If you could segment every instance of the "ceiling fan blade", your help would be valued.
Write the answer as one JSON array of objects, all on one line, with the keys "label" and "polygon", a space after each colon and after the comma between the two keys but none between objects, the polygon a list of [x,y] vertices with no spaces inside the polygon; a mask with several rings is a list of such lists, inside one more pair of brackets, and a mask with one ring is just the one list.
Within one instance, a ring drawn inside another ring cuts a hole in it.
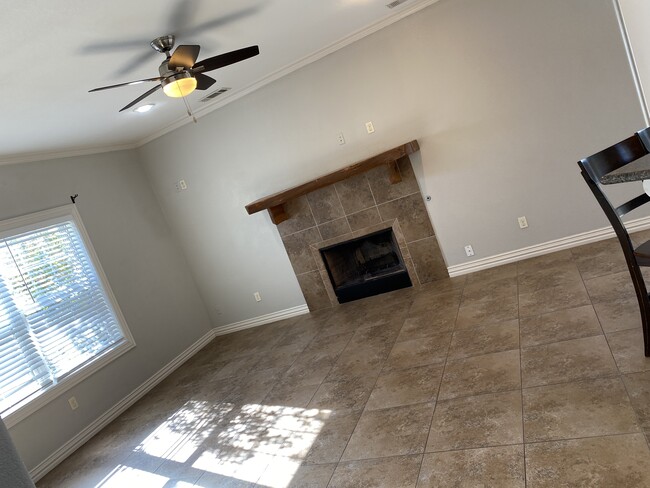
[{"label": "ceiling fan blade", "polygon": [[209,76],[205,75],[201,73],[200,73],[193,75],[197,81],[197,85],[196,90],[205,90],[211,87],[216,81],[215,79]]},{"label": "ceiling fan blade", "polygon": [[255,56],[259,54],[259,48],[257,45],[251,46],[212,57],[200,61],[192,67],[193,70],[197,70],[201,72],[205,72],[213,70],[236,63]]},{"label": "ceiling fan blade", "polygon": [[180,67],[190,69],[195,63],[200,50],[200,45],[179,45],[174,52],[169,61],[168,65],[170,69],[175,70]]},{"label": "ceiling fan blade", "polygon": [[160,84],[149,90],[139,97],[134,100],[130,103],[118,111],[121,112],[130,108],[156,91],[162,88],[162,84],[161,86]]},{"label": "ceiling fan blade", "polygon": [[157,77],[153,78],[143,79],[129,82],[112,85],[95,88],[88,91],[93,92],[120,87],[125,86],[140,84],[146,82],[160,81],[164,78],[161,77]]}]

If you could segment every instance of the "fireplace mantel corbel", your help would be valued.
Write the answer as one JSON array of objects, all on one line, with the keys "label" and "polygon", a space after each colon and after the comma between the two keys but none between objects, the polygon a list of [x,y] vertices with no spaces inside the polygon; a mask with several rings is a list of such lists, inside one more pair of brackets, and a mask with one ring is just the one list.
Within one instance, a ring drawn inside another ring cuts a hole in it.
[{"label": "fireplace mantel corbel", "polygon": [[331,173],[324,175],[302,184],[265,197],[249,204],[245,207],[249,215],[264,210],[268,210],[272,221],[276,225],[290,218],[283,205],[289,201],[340,181],[382,165],[386,165],[388,170],[388,177],[391,184],[399,183],[402,179],[398,167],[398,161],[419,150],[418,140],[414,140],[367,159],[353,164]]}]

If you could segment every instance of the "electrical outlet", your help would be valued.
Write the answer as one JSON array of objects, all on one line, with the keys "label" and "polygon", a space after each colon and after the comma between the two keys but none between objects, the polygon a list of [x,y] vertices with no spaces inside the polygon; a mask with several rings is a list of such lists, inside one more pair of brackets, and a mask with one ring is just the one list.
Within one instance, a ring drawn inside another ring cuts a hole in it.
[{"label": "electrical outlet", "polygon": [[525,216],[520,216],[522,217],[518,217],[518,223],[520,228],[523,229],[528,227],[528,225],[527,220]]},{"label": "electrical outlet", "polygon": [[175,188],[176,192],[180,192],[186,190],[187,190],[188,186],[186,181],[183,179],[178,181],[175,184]]},{"label": "electrical outlet", "polygon": [[68,402],[72,410],[76,410],[79,406],[76,397],[73,396],[68,399]]},{"label": "electrical outlet", "polygon": [[472,256],[475,254],[472,246],[470,245],[465,246],[465,252],[468,257]]},{"label": "electrical outlet", "polygon": [[259,292],[255,292],[254,295],[254,299],[255,297],[256,302],[260,302],[262,300],[261,297],[260,293]]},{"label": "electrical outlet", "polygon": [[374,133],[375,131],[373,124],[371,121],[370,121],[365,124],[366,128],[368,134]]},{"label": "electrical outlet", "polygon": [[342,132],[340,132],[337,136],[337,140],[339,144],[340,145],[344,145],[346,142],[344,136]]}]

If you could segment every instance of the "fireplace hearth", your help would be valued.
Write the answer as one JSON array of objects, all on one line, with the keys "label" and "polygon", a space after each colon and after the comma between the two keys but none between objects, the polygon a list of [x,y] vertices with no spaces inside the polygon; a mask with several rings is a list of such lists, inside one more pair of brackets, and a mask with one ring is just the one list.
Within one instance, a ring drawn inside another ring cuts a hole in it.
[{"label": "fireplace hearth", "polygon": [[339,303],[343,303],[411,286],[412,283],[392,230],[390,228],[320,249],[323,260],[335,294]]}]

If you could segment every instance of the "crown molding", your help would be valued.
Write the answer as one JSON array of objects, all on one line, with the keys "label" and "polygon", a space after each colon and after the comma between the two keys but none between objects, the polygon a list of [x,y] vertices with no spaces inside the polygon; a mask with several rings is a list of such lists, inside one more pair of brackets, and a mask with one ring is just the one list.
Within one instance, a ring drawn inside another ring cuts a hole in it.
[{"label": "crown molding", "polygon": [[[390,16],[378,21],[336,41],[335,42],[275,71],[244,88],[231,92],[210,104],[195,111],[194,116],[198,119],[259,89],[289,74],[345,47],[425,8],[438,2],[440,0],[423,0],[399,11]],[[183,116],[171,124],[139,141],[136,147],[140,147],[168,133],[192,122],[187,116]]]},{"label": "crown molding", "polygon": [[0,165],[7,165],[23,163],[59,159],[96,154],[126,150],[131,150],[140,146],[140,142],[128,144],[108,146],[94,147],[73,149],[57,152],[48,152],[32,153],[21,155],[0,158]]},{"label": "crown molding", "polygon": [[[438,2],[440,0],[422,0],[406,7],[383,19],[367,26],[324,47],[302,58],[279,69],[243,88],[231,92],[208,105],[196,110],[194,116],[198,119],[255,91],[289,74],[376,32],[425,8]],[[184,115],[165,127],[133,143],[110,146],[71,149],[59,152],[43,152],[5,157],[0,157],[0,166],[4,165],[58,159],[96,154],[107,152],[136,149],[173,131],[192,122],[190,118]]]}]

